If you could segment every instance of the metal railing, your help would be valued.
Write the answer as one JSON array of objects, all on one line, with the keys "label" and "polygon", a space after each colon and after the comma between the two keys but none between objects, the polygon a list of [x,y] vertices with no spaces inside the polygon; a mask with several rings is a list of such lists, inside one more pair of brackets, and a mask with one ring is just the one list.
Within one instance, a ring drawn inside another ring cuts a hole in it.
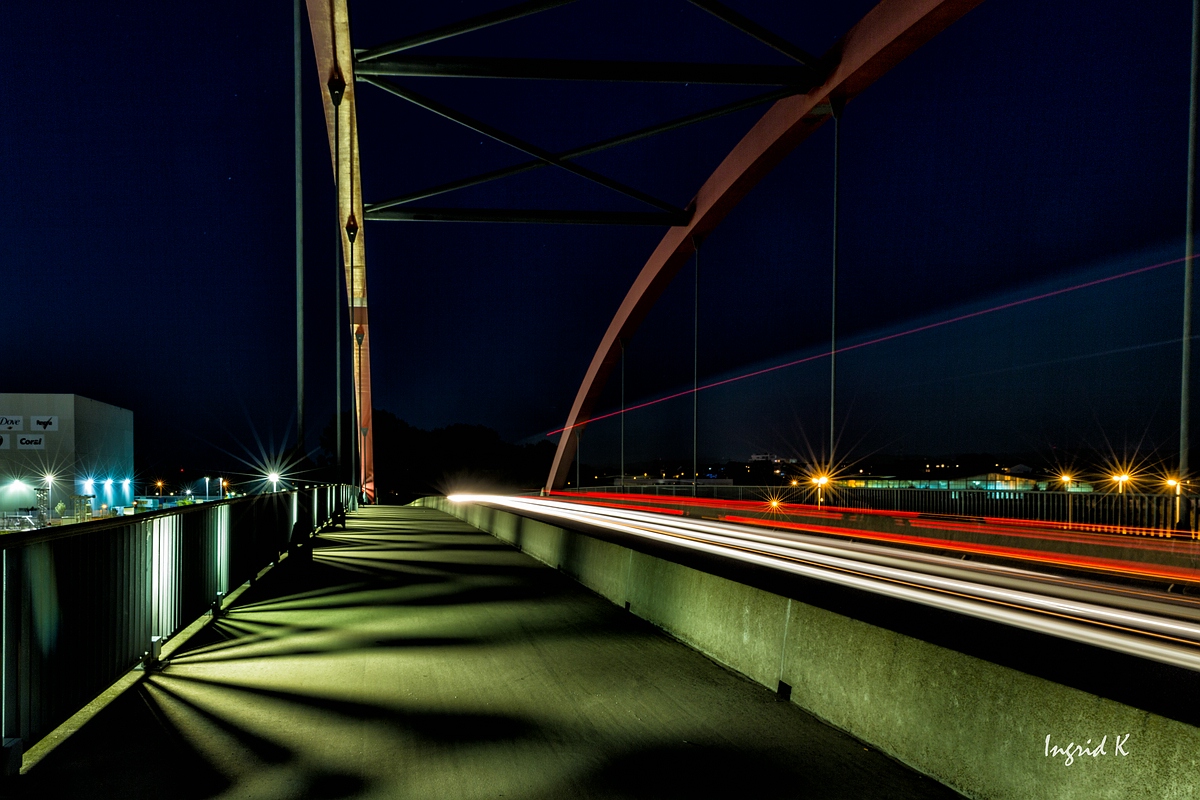
[{"label": "metal railing", "polygon": [[[1078,526],[1108,529],[1141,529],[1195,538],[1200,528],[1200,510],[1196,495],[1076,492],[994,489],[969,489],[854,488],[837,486],[824,489],[819,496],[815,487],[701,485],[695,487],[695,496],[703,498],[768,502],[772,500],[855,509],[911,512],[977,518],[1001,518],[1048,522],[1063,522]],[[585,487],[582,491],[693,497],[692,485],[638,485]]]},{"label": "metal railing", "polygon": [[204,614],[229,591],[251,579],[298,540],[307,539],[332,519],[339,505],[347,511],[357,507],[352,486],[328,485],[213,502],[69,526],[0,535],[0,728],[5,738],[21,738],[27,745],[40,739],[145,659],[157,656],[157,646]]}]

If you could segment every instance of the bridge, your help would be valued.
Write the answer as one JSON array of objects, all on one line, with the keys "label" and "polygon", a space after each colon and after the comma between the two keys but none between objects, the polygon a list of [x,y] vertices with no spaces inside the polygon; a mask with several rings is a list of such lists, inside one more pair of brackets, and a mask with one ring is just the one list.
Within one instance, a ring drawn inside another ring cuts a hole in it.
[{"label": "bridge", "polygon": [[[252,496],[1,537],[0,707],[6,796],[371,797],[797,797],[1195,797],[1200,727],[1200,521],[1187,463],[1190,309],[1185,316],[1179,461],[1140,489],[1118,468],[1101,491],[1087,493],[1064,471],[1035,493],[988,485],[888,488],[852,485],[838,441],[837,356],[862,344],[837,342],[838,126],[848,105],[979,4],[980,0],[881,0],[816,56],[721,2],[689,0],[702,11],[787,58],[786,66],[415,55],[411,52],[568,5],[570,0],[533,0],[420,32],[352,28],[345,0],[307,0],[304,6],[320,83],[335,193],[339,317],[337,358],[350,348],[352,479],[322,485],[292,478]],[[555,458],[539,491],[518,495],[475,492],[425,497],[406,507],[378,504],[366,261],[368,236],[385,222],[635,226],[665,229],[603,332],[557,435]],[[803,481],[751,488],[702,479],[697,420],[701,386],[698,311],[692,322],[691,474],[660,482],[630,480],[625,467],[625,350],[655,304],[690,264],[698,293],[701,250],[729,214],[796,149],[824,125],[835,128],[829,365],[829,432]],[[563,152],[551,152],[413,90],[404,78],[729,84],[765,88],[761,94]],[[359,87],[430,113],[519,151],[528,161],[368,203],[360,154]],[[672,204],[576,162],[591,154],[754,108],[760,114],[685,205]],[[416,206],[428,199],[546,168],[584,180],[653,210]],[[607,417],[621,420],[619,478],[607,486],[580,474],[582,432]],[[304,441],[303,334],[297,338],[299,441]],[[619,411],[606,410],[606,385],[620,375]]]}]

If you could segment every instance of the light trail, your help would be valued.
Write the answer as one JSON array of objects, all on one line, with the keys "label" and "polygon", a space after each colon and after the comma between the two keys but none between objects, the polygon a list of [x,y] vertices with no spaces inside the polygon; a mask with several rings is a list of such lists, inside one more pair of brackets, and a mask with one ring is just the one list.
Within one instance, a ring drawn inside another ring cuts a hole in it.
[{"label": "light trail", "polygon": [[1057,578],[1011,567],[967,564],[945,556],[909,553],[875,545],[864,545],[799,534],[757,532],[726,522],[700,520],[537,498],[463,495],[449,498],[454,502],[477,503],[585,529],[596,529],[851,588],[1079,642],[1200,672],[1200,604],[1185,598],[1108,590],[1103,584],[1063,583]]},{"label": "light trail", "polygon": [[[1051,291],[902,331],[840,348],[835,352],[842,353],[863,348],[994,313],[1152,271],[1187,261],[1186,256]],[[545,436],[551,436],[598,421],[628,413],[699,392],[829,357],[831,353],[825,352],[720,380],[627,407],[623,410],[618,410],[595,416],[572,425],[549,431]]]},{"label": "light trail", "polygon": [[[804,504],[782,502],[770,507],[764,501],[680,497],[676,496],[598,492],[572,492],[554,491],[549,496],[567,499],[575,498],[594,504],[628,501],[645,504],[699,508],[728,511],[771,513],[771,520],[791,521],[796,518],[809,519],[842,520],[847,516],[901,520],[906,526],[934,530],[976,533],[995,537],[1091,545],[1156,553],[1176,554],[1179,544],[1164,537],[1164,531],[1159,529],[1084,523],[1038,522],[1013,518],[978,516],[979,522],[967,522],[957,515],[945,517],[927,512],[854,508],[826,504],[820,507]],[[865,535],[869,531],[859,528],[831,528],[843,535]]]},{"label": "light trail", "polygon": [[[855,530],[826,526],[734,516],[726,516],[721,519],[735,524],[769,527],[907,545],[1029,562],[1049,566],[1070,568],[1173,583],[1200,583],[1200,570],[1167,567],[1108,558],[1066,554],[1008,546],[990,545],[902,534],[893,534],[864,530]],[[937,527],[935,522],[927,527]]]}]

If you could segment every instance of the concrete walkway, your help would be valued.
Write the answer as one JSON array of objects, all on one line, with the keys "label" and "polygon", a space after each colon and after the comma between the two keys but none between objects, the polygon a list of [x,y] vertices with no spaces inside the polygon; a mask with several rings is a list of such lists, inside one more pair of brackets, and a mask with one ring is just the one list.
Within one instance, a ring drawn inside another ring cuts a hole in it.
[{"label": "concrete walkway", "polygon": [[348,529],[319,537],[312,565],[289,559],[240,597],[229,615],[195,636],[174,655],[168,668],[128,690],[0,794],[7,797],[151,798],[515,798],[543,800],[598,798],[915,798],[959,796],[825,725],[499,541],[431,508],[368,507],[350,517]]}]

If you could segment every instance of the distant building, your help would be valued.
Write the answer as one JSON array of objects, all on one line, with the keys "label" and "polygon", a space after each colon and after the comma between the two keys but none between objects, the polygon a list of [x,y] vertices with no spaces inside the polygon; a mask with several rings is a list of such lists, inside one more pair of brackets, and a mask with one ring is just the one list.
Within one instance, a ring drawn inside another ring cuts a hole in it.
[{"label": "distant building", "polygon": [[134,499],[133,472],[134,425],[132,411],[72,394],[20,394],[0,393],[0,511],[10,518],[19,510],[44,506],[54,518],[60,517],[52,510],[60,502],[65,503],[64,515],[76,514],[74,497],[90,495],[92,511],[130,506]]},{"label": "distant building", "polygon": [[837,481],[841,485],[852,488],[923,489],[1011,491],[1031,491],[1039,488],[1038,481],[1028,478],[1016,477],[1007,473],[986,473],[986,474],[954,479],[921,478],[911,479],[902,479],[893,477],[857,476]]},{"label": "distant building", "polygon": [[694,484],[704,486],[724,486],[733,485],[733,480],[728,478],[702,477],[694,481],[682,477],[644,476],[628,476],[623,479],[615,478],[612,483],[617,486],[640,486],[644,485],[665,486],[690,486]]},{"label": "distant building", "polygon": [[779,464],[783,463],[792,464],[798,463],[798,459],[794,458],[780,458],[777,454],[763,453],[758,454],[752,454],[749,458],[749,463],[757,463],[761,462]]}]

